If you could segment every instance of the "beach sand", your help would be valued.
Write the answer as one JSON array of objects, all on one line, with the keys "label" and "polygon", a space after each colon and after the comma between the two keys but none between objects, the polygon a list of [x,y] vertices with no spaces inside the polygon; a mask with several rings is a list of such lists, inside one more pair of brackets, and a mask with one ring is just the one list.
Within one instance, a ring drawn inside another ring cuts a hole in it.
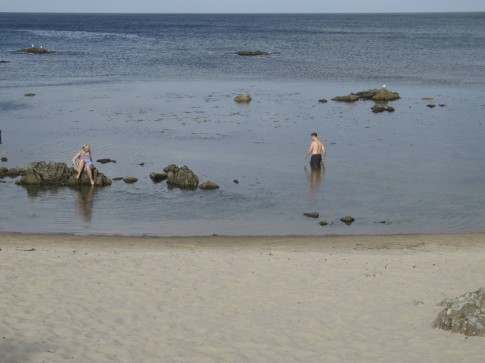
[{"label": "beach sand", "polygon": [[485,234],[409,235],[332,237],[214,237],[162,238],[0,234],[0,358],[1,363],[24,362],[387,362],[483,362],[485,358],[485,338],[471,338],[434,329],[430,326],[441,308],[437,304],[444,298],[457,296],[485,285]]}]

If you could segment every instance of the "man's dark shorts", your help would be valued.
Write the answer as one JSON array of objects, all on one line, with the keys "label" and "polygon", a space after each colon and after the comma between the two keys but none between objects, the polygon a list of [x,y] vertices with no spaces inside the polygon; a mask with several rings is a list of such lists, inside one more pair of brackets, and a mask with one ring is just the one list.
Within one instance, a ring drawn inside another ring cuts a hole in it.
[{"label": "man's dark shorts", "polygon": [[321,169],[322,159],[321,153],[316,155],[312,155],[310,162],[310,165],[312,169]]}]

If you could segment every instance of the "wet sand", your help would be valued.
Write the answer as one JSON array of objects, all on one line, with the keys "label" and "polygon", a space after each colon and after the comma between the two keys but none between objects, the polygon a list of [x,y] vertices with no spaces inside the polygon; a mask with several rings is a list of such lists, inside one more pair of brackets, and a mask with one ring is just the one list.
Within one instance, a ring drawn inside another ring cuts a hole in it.
[{"label": "wet sand", "polygon": [[483,362],[485,347],[483,338],[470,338],[433,329],[431,323],[442,308],[436,304],[444,298],[456,296],[484,285],[485,233],[472,234],[371,236],[279,237],[181,237],[173,238],[0,234],[0,350],[3,363],[19,362],[229,362]]}]

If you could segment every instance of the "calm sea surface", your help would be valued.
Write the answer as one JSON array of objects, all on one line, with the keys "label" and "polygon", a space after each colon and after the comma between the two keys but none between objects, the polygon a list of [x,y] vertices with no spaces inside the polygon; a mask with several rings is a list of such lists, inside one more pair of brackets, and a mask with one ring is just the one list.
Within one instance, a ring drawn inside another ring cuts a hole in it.
[{"label": "calm sea surface", "polygon": [[[484,231],[485,223],[485,13],[459,14],[341,15],[89,15],[0,13],[0,59],[9,62],[0,64],[0,155],[9,159],[0,166],[13,167],[39,160],[68,161],[84,142],[92,145],[94,158],[114,158],[118,163],[98,166],[108,177],[135,176],[140,182],[129,186],[120,181],[105,189],[27,189],[15,185],[11,178],[0,184],[0,231],[141,235],[266,234],[324,234],[438,232]],[[203,180],[212,179],[222,187],[214,192],[168,190],[165,184],[153,184],[147,175],[171,163],[186,164]],[[317,100],[384,85],[402,95],[393,114],[371,114],[371,102],[318,104]],[[313,175],[303,160],[310,132],[317,131],[327,143],[329,156],[325,171]],[[33,45],[57,52],[49,55],[16,54],[15,50]],[[321,218],[334,223],[324,229],[301,214],[310,211],[320,211]],[[233,53],[245,49],[261,49],[272,54],[260,57],[239,57]],[[249,92],[255,100],[249,105],[237,105],[232,100],[239,92]],[[349,228],[338,219],[350,213],[357,221]],[[32,99],[23,95],[29,91],[37,94]]]}]

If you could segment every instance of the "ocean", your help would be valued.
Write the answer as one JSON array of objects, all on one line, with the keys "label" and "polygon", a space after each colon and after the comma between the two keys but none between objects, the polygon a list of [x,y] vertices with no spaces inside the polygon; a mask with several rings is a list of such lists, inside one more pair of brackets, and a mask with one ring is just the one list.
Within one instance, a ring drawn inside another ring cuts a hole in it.
[{"label": "ocean", "polygon": [[[138,14],[22,14],[0,13],[0,59],[9,62],[0,64],[0,155],[9,159],[0,165],[9,168],[40,160],[69,162],[82,144],[90,143],[94,158],[114,158],[118,163],[97,166],[110,177],[136,176],[140,182],[129,186],[120,181],[105,189],[24,189],[7,178],[0,185],[0,231],[54,233],[142,235],[259,235],[460,232],[484,231],[485,219],[485,13],[413,14],[188,15]],[[189,166],[203,180],[215,180],[222,188],[213,192],[169,190],[165,184],[153,184],[147,175],[173,163]],[[320,105],[317,100],[384,86],[401,94],[402,99],[391,103],[397,112],[373,115],[370,101],[347,104],[332,102]],[[328,147],[328,158],[324,172],[313,174],[303,158],[309,143],[309,134],[317,130]],[[33,45],[56,52],[44,55],[19,54],[15,51]],[[315,210],[330,224],[324,228],[302,215]],[[234,53],[245,49],[267,51],[270,55],[242,58]],[[234,104],[233,97],[242,92],[250,93],[254,101],[249,105]],[[338,220],[347,214],[357,219],[351,227]],[[32,91],[36,97],[23,96]]]}]

